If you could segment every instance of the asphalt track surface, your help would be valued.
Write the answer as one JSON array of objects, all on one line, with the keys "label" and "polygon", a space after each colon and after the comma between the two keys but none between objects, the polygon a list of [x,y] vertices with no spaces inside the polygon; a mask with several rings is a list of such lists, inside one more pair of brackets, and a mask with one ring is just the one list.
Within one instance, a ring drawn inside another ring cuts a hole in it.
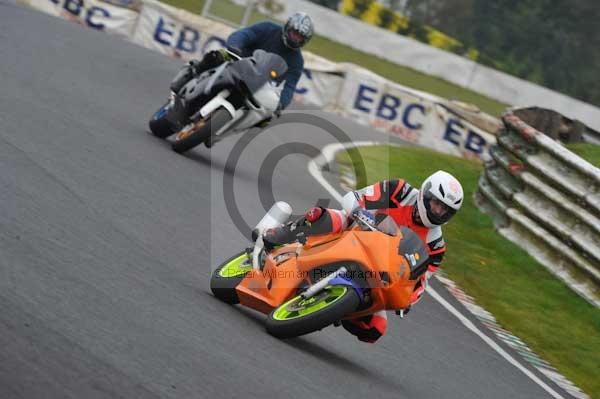
[{"label": "asphalt track surface", "polygon": [[[549,395],[498,355],[431,298],[425,298],[405,320],[390,316],[389,333],[375,345],[361,343],[341,329],[332,327],[305,337],[282,341],[265,334],[262,314],[222,303],[209,294],[210,269],[247,243],[226,204],[234,198],[240,214],[248,224],[256,223],[265,211],[261,201],[271,193],[301,210],[328,196],[307,172],[308,153],[276,157],[293,149],[306,152],[300,143],[308,143],[317,149],[338,139],[308,123],[292,123],[296,116],[247,142],[235,169],[226,160],[241,144],[240,136],[219,143],[211,152],[201,147],[184,157],[173,153],[167,143],[147,134],[146,121],[163,99],[169,81],[181,63],[105,34],[0,1],[0,388],[0,398],[227,398],[234,397],[345,398],[545,398]],[[385,137],[339,118],[313,113],[334,122],[352,139],[381,140]],[[224,194],[223,181],[233,182],[235,195]],[[434,284],[447,300],[462,309],[438,284]]]}]

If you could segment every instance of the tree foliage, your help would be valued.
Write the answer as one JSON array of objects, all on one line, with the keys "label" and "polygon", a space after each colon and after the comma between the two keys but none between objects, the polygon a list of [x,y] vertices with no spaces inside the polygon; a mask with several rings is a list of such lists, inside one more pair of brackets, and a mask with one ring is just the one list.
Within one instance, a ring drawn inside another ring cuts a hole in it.
[{"label": "tree foliage", "polygon": [[458,39],[479,51],[479,62],[594,104],[600,105],[600,74],[598,70],[600,63],[600,2],[593,0],[408,0],[404,6],[404,12],[412,19],[434,27]]},{"label": "tree foliage", "polygon": [[338,6],[339,0],[309,0],[317,4],[336,10],[338,9]]},{"label": "tree foliage", "polygon": [[[428,43],[431,39],[425,27],[430,26],[458,40],[458,48],[449,50],[465,55],[469,49],[476,49],[478,62],[593,104],[600,107],[600,1],[594,0],[393,0],[387,2],[393,10],[408,16],[407,22],[392,30]],[[353,0],[354,7],[350,15],[360,18],[376,0]],[[394,13],[389,10],[382,10],[379,15],[380,26],[390,29],[394,22]],[[312,0],[335,9],[339,0]]]}]

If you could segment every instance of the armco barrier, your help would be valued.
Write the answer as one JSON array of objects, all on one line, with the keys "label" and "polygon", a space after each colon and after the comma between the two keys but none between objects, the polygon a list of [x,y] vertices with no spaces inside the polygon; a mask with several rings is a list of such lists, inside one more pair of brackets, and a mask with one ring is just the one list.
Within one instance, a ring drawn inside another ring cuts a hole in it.
[{"label": "armco barrier", "polygon": [[504,127],[498,137],[498,145],[491,148],[484,172],[480,179],[477,200],[482,209],[493,216],[500,233],[524,248],[578,293],[595,306],[600,307],[600,170],[566,149],[557,141],[551,139],[517,117],[516,110],[507,112],[503,117]]},{"label": "armco barrier", "polygon": [[139,14],[137,10],[122,6],[118,6],[99,0],[17,0],[17,2],[51,15],[75,22],[93,29],[119,35],[127,38],[131,37],[136,27]]}]

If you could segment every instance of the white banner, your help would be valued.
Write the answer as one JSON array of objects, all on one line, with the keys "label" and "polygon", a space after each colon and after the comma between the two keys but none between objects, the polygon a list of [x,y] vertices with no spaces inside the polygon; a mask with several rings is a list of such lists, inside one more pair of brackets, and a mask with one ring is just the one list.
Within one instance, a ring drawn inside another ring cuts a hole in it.
[{"label": "white banner", "polygon": [[332,111],[337,110],[337,98],[343,85],[344,77],[334,73],[318,71],[305,68],[302,76],[297,86],[294,96],[294,103],[298,104],[314,106],[323,109]]},{"label": "white banner", "polygon": [[164,4],[154,0],[145,0],[139,18],[138,24],[133,37],[134,42],[175,58],[180,58],[184,60],[197,59],[201,58],[204,53],[211,50],[223,47],[226,39],[234,29],[228,26]]},{"label": "white banner", "polygon": [[337,109],[337,100],[341,90],[345,76],[344,68],[341,68],[339,64],[333,63],[323,58],[308,52],[303,52],[305,63],[305,68],[301,78],[297,86],[294,98],[294,103],[314,106],[332,111]]},{"label": "white banner", "polygon": [[495,136],[473,125],[449,110],[444,99],[410,89],[388,81],[362,68],[349,67],[339,99],[339,112],[351,119],[415,144],[453,155],[474,159],[480,158],[495,141]]},{"label": "white banner", "polygon": [[133,33],[137,19],[138,13],[134,10],[129,9],[117,6],[98,0],[18,0],[18,3],[24,4],[48,14],[68,20],[99,30],[130,37]]},{"label": "white banner", "polygon": [[[328,111],[333,111],[356,121],[410,142],[442,152],[469,158],[479,158],[495,140],[495,136],[484,131],[450,110],[447,100],[393,83],[367,70],[351,64],[338,64],[305,51],[305,68],[294,97],[296,103],[315,106]],[[222,47],[234,28],[164,4],[156,0],[143,0],[141,12],[115,6],[99,0],[18,0],[22,3],[50,14],[75,21],[97,29],[123,34],[136,43],[172,57],[184,60],[200,59],[205,52]]]}]

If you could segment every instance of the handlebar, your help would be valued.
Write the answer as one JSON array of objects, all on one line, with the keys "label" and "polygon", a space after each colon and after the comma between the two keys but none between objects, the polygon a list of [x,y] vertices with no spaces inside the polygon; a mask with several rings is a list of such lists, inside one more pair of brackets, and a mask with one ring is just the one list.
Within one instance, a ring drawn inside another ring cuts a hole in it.
[{"label": "handlebar", "polygon": [[358,211],[352,212],[352,217],[357,224],[371,231],[375,231],[380,232],[393,237],[397,236],[398,226],[396,223],[389,215],[377,222],[376,220],[372,219],[364,214],[365,213]]},{"label": "handlebar", "polygon": [[379,231],[375,225],[362,213],[358,211],[356,211],[352,213],[352,217],[354,221],[355,221],[360,225],[364,226],[372,231]]},{"label": "handlebar", "polygon": [[241,60],[242,58],[241,56],[234,52],[229,50],[230,49],[225,49],[225,50],[229,56],[236,60]]}]

